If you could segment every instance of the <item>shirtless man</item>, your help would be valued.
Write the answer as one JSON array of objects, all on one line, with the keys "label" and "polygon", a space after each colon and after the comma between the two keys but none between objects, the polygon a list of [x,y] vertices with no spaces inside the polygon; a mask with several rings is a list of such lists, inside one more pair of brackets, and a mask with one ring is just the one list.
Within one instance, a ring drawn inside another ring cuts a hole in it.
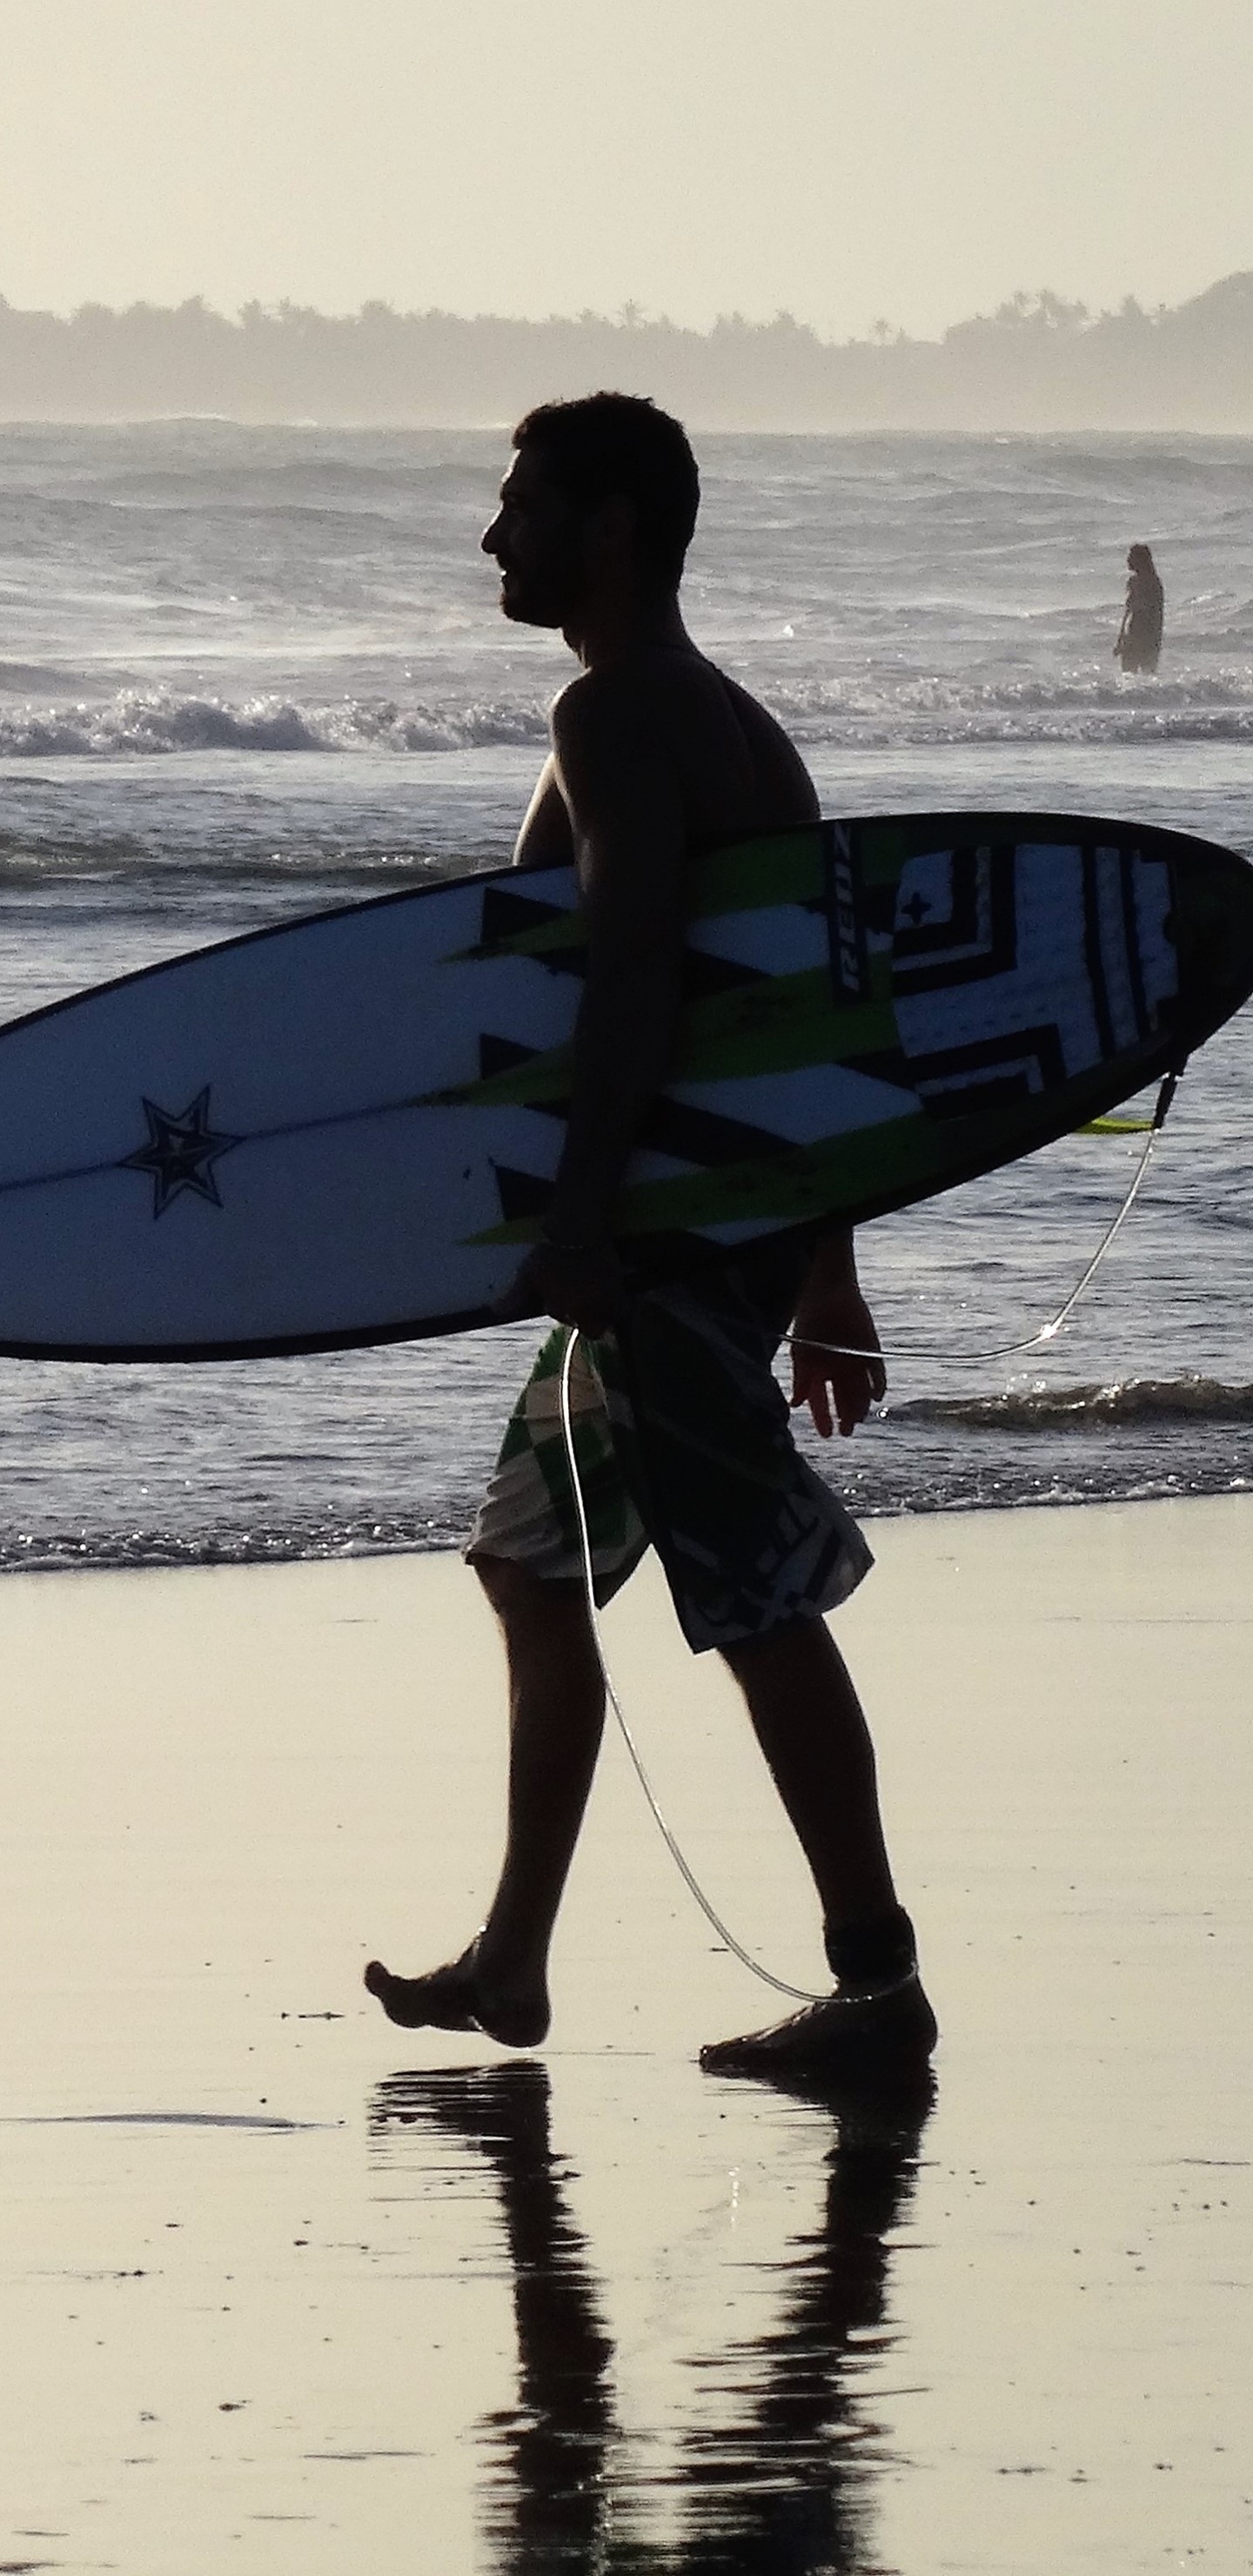
[{"label": "shirtless man", "polygon": [[[756,1735],[816,1884],[834,1993],[769,2031],[706,2049],[702,2063],[721,2069],[919,2067],[935,2043],[935,2023],[918,1980],[911,1923],[897,1901],[883,1840],[870,1736],[848,1673],[821,1614],[846,1598],[872,1560],[852,1518],[797,1452],[770,1364],[789,1319],[813,1344],[795,1349],[793,1403],[808,1402],[820,1432],[852,1432],[885,1387],[881,1360],[834,1356],[821,1343],[878,1351],[844,1228],[775,1237],[667,1287],[634,1293],[613,1239],[614,1209],[629,1152],[648,1132],[673,1055],[681,999],[688,856],[695,849],[816,819],[816,791],[779,724],[700,653],[683,625],[677,592],[700,497],[695,463],[681,426],[640,398],[601,394],[532,411],[522,423],[483,548],[501,566],[501,609],[511,620],[560,630],[581,667],[552,708],[552,743],[517,842],[516,866],[577,865],[589,940],[566,1134],[542,1241],[522,1262],[508,1312],[544,1312],[579,1331],[572,1387],[581,1482],[588,1502],[598,1599],[610,1598],[651,1541],[658,1549],[688,1644],[720,1651],[743,1691]],[[565,1330],[546,1342],[515,1412],[467,1554],[502,1626],[509,1668],[511,1732],[507,1840],[500,1880],[484,1926],[457,1960],[411,1979],[371,1963],[365,1982],[398,2024],[481,2030],[509,2046],[535,2047],[549,2029],[548,1948],[601,1743],[605,1693],[588,1617],[556,1394]]]}]

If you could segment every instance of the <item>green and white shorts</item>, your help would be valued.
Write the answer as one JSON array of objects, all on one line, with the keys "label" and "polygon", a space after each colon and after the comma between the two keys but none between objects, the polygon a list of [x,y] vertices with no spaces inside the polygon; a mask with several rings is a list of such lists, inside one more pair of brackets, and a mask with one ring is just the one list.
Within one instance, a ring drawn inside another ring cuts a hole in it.
[{"label": "green and white shorts", "polygon": [[[852,1516],[796,1449],[785,1399],[771,1368],[809,1260],[807,1240],[772,1238],[725,1264],[635,1298],[622,1325],[575,1350],[571,1373],[571,1410],[575,1450],[589,1528],[598,1604],[611,1600],[652,1543],[661,1560],[685,1637],[694,1651],[726,1646],[840,1605],[870,1568],[872,1555]],[[466,1553],[523,1562],[542,1580],[580,1580],[584,1566],[561,1421],[560,1378],[568,1332],[561,1326],[546,1338],[514,1411]]]}]

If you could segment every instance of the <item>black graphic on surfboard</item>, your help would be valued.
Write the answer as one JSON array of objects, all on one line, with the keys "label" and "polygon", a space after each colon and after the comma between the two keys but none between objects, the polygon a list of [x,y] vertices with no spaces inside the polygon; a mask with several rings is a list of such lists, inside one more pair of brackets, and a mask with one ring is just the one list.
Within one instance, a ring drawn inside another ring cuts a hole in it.
[{"label": "black graphic on surfboard", "polygon": [[182,1112],[168,1112],[146,1097],[141,1102],[149,1132],[147,1143],[122,1159],[123,1167],[151,1174],[154,1183],[153,1218],[159,1218],[182,1191],[191,1191],[218,1208],[222,1203],[214,1169],[217,1159],[242,1139],[211,1129],[209,1122],[210,1086],[205,1086]]}]

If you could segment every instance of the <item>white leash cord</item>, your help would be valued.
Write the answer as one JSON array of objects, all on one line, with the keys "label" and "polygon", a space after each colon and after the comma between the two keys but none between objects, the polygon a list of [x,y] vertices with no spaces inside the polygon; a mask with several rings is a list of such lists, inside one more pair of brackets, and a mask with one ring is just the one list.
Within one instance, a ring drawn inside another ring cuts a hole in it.
[{"label": "white leash cord", "polygon": [[870,1360],[885,1357],[896,1359],[927,1358],[950,1362],[983,1361],[1027,1354],[1050,1343],[1061,1331],[1099,1269],[1125,1221],[1145,1179],[1160,1132],[1161,1120],[1154,1120],[1127,1191],[1084,1271],[1054,1316],[1027,1339],[989,1346],[911,1344],[910,1349],[886,1352],[814,1341],[810,1336],[783,1335],[785,1342],[838,1355]]}]

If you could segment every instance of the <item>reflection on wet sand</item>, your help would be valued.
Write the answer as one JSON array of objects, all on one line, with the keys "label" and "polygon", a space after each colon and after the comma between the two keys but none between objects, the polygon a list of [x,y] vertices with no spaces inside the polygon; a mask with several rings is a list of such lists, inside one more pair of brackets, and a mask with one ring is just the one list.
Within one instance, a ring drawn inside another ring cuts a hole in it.
[{"label": "reflection on wet sand", "polygon": [[797,2092],[828,2136],[823,2206],[818,2226],[784,2241],[777,2264],[781,2312],[774,2328],[702,2361],[704,2415],[717,2425],[687,2442],[682,2468],[689,2531],[675,2564],[696,2576],[882,2576],[872,2532],[875,2479],[884,2465],[877,2428],[859,2400],[857,2377],[894,2344],[886,2310],[891,2234],[900,2225],[911,2197],[921,2135],[934,2099],[933,2079],[926,2075],[908,2094]]},{"label": "reflection on wet sand", "polygon": [[437,2126],[478,2167],[485,2160],[499,2180],[501,2209],[510,2257],[518,2347],[518,2404],[490,2421],[490,2448],[501,2465],[487,2504],[496,2561],[511,2576],[557,2568],[596,2569],[610,2565],[605,2546],[610,2484],[606,2464],[615,2433],[610,2365],[614,2348],[603,2326],[583,2236],[571,2214],[549,2137],[549,2078],[541,2063],[528,2061],[498,2067],[400,2072],[383,2081],[371,2096],[370,2123],[376,2133],[397,2124]]},{"label": "reflection on wet sand", "polygon": [[[935,2096],[930,2081],[909,2095],[793,2093],[800,2117],[810,2116],[825,2141],[825,2190],[820,2222],[811,2232],[783,2236],[772,2272],[780,2290],[777,2320],[767,2331],[688,2358],[699,2379],[699,2419],[681,2438],[677,2470],[662,2480],[618,2427],[611,2370],[613,2351],[586,2240],[570,2212],[560,2162],[549,2144],[549,2078],[540,2063],[394,2074],[377,2087],[370,2102],[371,2129],[393,2154],[397,2127],[438,2130],[446,2148],[464,2148],[469,2184],[494,2174],[512,2266],[518,2353],[518,2404],[485,2428],[496,2468],[484,2503],[492,2565],[502,2576],[631,2575],[645,2569],[682,2576],[888,2576],[873,2548],[874,2487],[884,2463],[875,2426],[858,2398],[858,2376],[894,2342],[885,2318],[890,2242],[910,2204],[921,2136]],[[643,2539],[636,2519],[642,2505],[677,2476],[682,2529],[675,2543]]]}]

